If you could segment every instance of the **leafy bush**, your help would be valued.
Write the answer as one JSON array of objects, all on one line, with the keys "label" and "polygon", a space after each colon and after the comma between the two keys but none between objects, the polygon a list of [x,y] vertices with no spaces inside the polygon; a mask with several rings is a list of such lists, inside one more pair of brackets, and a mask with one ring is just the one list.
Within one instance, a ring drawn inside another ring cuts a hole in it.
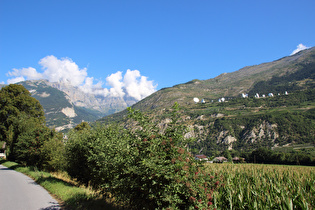
[{"label": "leafy bush", "polygon": [[[117,200],[124,201],[131,208],[137,209],[142,208],[152,209],[157,208],[189,209],[198,208],[211,208],[213,192],[218,188],[220,183],[216,180],[212,174],[206,174],[200,161],[196,161],[194,157],[189,153],[185,147],[189,141],[183,138],[184,128],[177,123],[178,115],[177,117],[178,105],[173,105],[172,120],[162,134],[157,123],[143,115],[138,111],[129,108],[132,129],[124,130],[118,127],[103,127],[99,126],[79,135],[76,131],[70,137],[67,146],[68,155],[70,163],[69,174],[86,183],[88,180],[93,187],[104,192],[109,192],[114,195]],[[86,167],[81,172],[82,166]]]},{"label": "leafy bush", "polygon": [[90,135],[91,137],[93,129],[92,131],[86,130],[80,130],[82,131],[73,132],[75,131],[70,132],[68,138],[69,138],[65,145],[66,155],[66,161],[67,163],[66,170],[70,176],[75,177],[78,181],[87,185],[89,182],[91,177],[90,168],[88,162],[89,153],[90,147],[88,143],[89,143],[89,137]]},{"label": "leafy bush", "polygon": [[42,156],[44,157],[43,168],[50,171],[61,171],[65,170],[66,165],[65,152],[65,146],[61,135],[57,135],[47,140],[49,141],[45,141],[41,149]]}]

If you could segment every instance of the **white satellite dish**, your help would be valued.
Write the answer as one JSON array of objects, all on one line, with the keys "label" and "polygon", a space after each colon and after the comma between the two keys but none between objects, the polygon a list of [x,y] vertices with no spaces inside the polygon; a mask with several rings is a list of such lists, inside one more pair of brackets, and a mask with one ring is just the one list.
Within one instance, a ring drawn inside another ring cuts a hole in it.
[{"label": "white satellite dish", "polygon": [[196,98],[193,99],[195,103],[198,103],[199,102],[199,98],[194,97]]}]

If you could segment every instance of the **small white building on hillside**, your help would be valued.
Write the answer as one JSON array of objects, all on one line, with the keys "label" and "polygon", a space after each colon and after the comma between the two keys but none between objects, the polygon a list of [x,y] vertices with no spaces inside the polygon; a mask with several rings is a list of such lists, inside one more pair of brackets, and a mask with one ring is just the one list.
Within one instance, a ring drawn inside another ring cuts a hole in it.
[{"label": "small white building on hillside", "polygon": [[218,102],[224,102],[225,100],[225,98],[223,97],[219,99]]},{"label": "small white building on hillside", "polygon": [[242,98],[248,98],[248,94],[242,93]]}]

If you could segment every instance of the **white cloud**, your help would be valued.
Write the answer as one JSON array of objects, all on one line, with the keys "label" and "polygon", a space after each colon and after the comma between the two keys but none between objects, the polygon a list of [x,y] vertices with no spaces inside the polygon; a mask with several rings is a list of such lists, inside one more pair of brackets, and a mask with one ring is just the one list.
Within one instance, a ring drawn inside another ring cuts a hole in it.
[{"label": "white cloud", "polygon": [[94,84],[94,78],[92,77],[88,77],[85,79],[85,83],[83,85],[79,86],[80,88],[83,92],[97,95],[101,95],[105,97],[109,95],[109,93],[108,89],[104,88],[102,88],[102,82],[98,82],[97,84]]},{"label": "white cloud", "polygon": [[113,74],[112,74],[106,78],[107,84],[113,88],[111,88],[109,89],[110,95],[114,96],[115,97],[122,97],[126,94],[125,93],[123,89],[124,85],[121,80],[122,80],[122,73],[123,72],[119,71]]},{"label": "white cloud", "polygon": [[34,80],[41,79],[43,77],[42,74],[37,72],[35,68],[29,67],[30,68],[14,69],[13,70],[13,71],[7,73],[7,76],[16,77],[24,77],[22,78],[26,77],[26,80]]},{"label": "white cloud", "polygon": [[79,87],[83,91],[87,93],[105,96],[120,97],[129,96],[135,98],[136,100],[140,100],[156,91],[156,86],[153,81],[149,81],[147,77],[141,75],[139,70],[129,70],[129,68],[123,77],[123,72],[119,71],[106,77],[106,84],[110,88],[104,88],[102,87],[104,83],[100,81],[94,84],[94,77],[88,77],[87,68],[80,69],[76,63],[69,58],[65,58],[59,59],[52,55],[43,58],[38,62],[42,67],[42,74],[32,67],[19,69],[14,69],[6,74],[10,79],[6,80],[8,84],[29,80],[46,79],[51,82],[69,82],[71,85]]},{"label": "white cloud", "polygon": [[87,76],[87,70],[86,68],[80,69],[79,68],[77,64],[70,59],[68,58],[57,59],[55,56],[46,56],[46,57],[40,60],[39,63],[42,67],[44,71],[43,76],[47,79],[52,82],[68,82],[74,86],[78,86],[82,84]]},{"label": "white cloud", "polygon": [[17,77],[10,79],[8,79],[7,82],[9,84],[14,84],[20,82],[25,81],[25,78],[22,76],[18,77]]},{"label": "white cloud", "polygon": [[156,86],[154,86],[153,81],[148,81],[146,76],[141,76],[139,71],[138,70],[134,70],[132,71],[128,69],[124,77],[124,83],[127,94],[132,97],[138,100],[140,100],[153,93],[154,91],[155,93]]},{"label": "white cloud", "polygon": [[301,51],[310,48],[302,44],[300,44],[296,47],[298,48],[294,50],[290,55],[293,55]]},{"label": "white cloud", "polygon": [[129,70],[129,68],[123,77],[123,72],[119,71],[110,75],[106,79],[107,85],[111,87],[110,89],[102,88],[103,83],[99,82],[95,85],[93,81],[95,79],[92,77],[87,77],[84,84],[79,87],[85,92],[88,92],[94,94],[106,96],[118,97],[123,98],[121,97],[127,96],[140,100],[151,94],[156,91],[156,86],[154,86],[153,81],[148,81],[147,77],[141,76],[140,71],[136,70]]}]

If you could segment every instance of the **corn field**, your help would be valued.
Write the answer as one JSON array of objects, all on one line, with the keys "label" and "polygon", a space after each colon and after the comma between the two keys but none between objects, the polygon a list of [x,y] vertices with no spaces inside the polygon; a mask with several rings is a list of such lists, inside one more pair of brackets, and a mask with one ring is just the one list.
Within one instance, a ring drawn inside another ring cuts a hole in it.
[{"label": "corn field", "polygon": [[207,172],[219,176],[221,180],[220,182],[221,186],[217,192],[213,196],[213,202],[215,209],[315,209],[315,167],[295,166],[271,165],[239,164],[206,164]]}]

